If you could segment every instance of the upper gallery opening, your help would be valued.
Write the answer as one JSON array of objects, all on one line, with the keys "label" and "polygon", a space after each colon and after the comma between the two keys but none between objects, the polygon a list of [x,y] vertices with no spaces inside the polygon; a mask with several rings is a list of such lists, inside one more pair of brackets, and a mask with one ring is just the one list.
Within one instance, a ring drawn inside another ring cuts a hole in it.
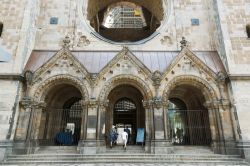
[{"label": "upper gallery opening", "polygon": [[117,42],[135,42],[146,38],[153,34],[160,25],[161,21],[163,18],[163,9],[161,0],[149,1],[151,0],[129,0],[125,1],[119,0],[92,0],[88,2],[88,17],[90,24],[94,29],[98,33],[103,37],[112,41]]}]

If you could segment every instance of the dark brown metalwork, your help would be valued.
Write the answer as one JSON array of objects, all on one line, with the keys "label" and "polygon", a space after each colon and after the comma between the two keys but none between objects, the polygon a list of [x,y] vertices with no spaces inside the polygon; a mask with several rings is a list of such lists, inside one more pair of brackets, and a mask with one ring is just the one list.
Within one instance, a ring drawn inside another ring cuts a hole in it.
[{"label": "dark brown metalwork", "polygon": [[209,122],[208,111],[206,110],[168,110],[168,116],[170,124],[170,133],[173,145],[210,145],[211,143],[211,134]]},{"label": "dark brown metalwork", "polygon": [[82,108],[80,104],[80,102],[76,102],[67,107],[64,107],[64,109],[51,108],[47,108],[42,117],[42,121],[45,123],[41,123],[40,130],[40,137],[38,141],[40,145],[41,146],[46,145],[44,146],[53,145],[61,145],[65,146],[70,145],[77,145],[80,138],[81,124],[82,116],[81,118],[82,112]]}]

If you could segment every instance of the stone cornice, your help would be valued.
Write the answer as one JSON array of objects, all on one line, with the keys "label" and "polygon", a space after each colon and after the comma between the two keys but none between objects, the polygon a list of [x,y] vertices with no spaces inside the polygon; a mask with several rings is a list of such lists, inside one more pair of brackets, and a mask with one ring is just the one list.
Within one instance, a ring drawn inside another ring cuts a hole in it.
[{"label": "stone cornice", "polygon": [[229,80],[250,80],[250,74],[229,74],[228,76]]},{"label": "stone cornice", "polygon": [[0,74],[0,79],[7,80],[17,80],[23,82],[25,81],[24,77],[22,74],[14,73],[6,74],[8,73],[4,74]]}]

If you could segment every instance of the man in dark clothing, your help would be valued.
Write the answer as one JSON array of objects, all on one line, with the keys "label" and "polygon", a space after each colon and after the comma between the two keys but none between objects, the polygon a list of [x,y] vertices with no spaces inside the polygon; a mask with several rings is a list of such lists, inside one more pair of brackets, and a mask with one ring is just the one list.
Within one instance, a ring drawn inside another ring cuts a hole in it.
[{"label": "man in dark clothing", "polygon": [[124,130],[126,133],[127,131],[128,136],[127,143],[128,145],[130,138],[130,131],[127,125],[125,129]]}]

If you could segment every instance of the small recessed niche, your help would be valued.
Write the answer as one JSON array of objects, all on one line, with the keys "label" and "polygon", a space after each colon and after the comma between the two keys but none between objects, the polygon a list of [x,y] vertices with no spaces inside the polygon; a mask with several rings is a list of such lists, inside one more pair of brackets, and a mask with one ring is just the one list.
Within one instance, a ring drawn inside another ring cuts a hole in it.
[{"label": "small recessed niche", "polygon": [[55,25],[58,24],[58,17],[51,17],[50,20],[50,24],[54,25],[53,24]]},{"label": "small recessed niche", "polygon": [[191,25],[194,26],[199,26],[199,19],[194,18],[192,19],[191,20]]},{"label": "small recessed niche", "polygon": [[247,37],[250,38],[250,24],[247,24],[246,27]]},{"label": "small recessed niche", "polygon": [[0,22],[0,37],[1,37],[3,30],[3,22]]}]

